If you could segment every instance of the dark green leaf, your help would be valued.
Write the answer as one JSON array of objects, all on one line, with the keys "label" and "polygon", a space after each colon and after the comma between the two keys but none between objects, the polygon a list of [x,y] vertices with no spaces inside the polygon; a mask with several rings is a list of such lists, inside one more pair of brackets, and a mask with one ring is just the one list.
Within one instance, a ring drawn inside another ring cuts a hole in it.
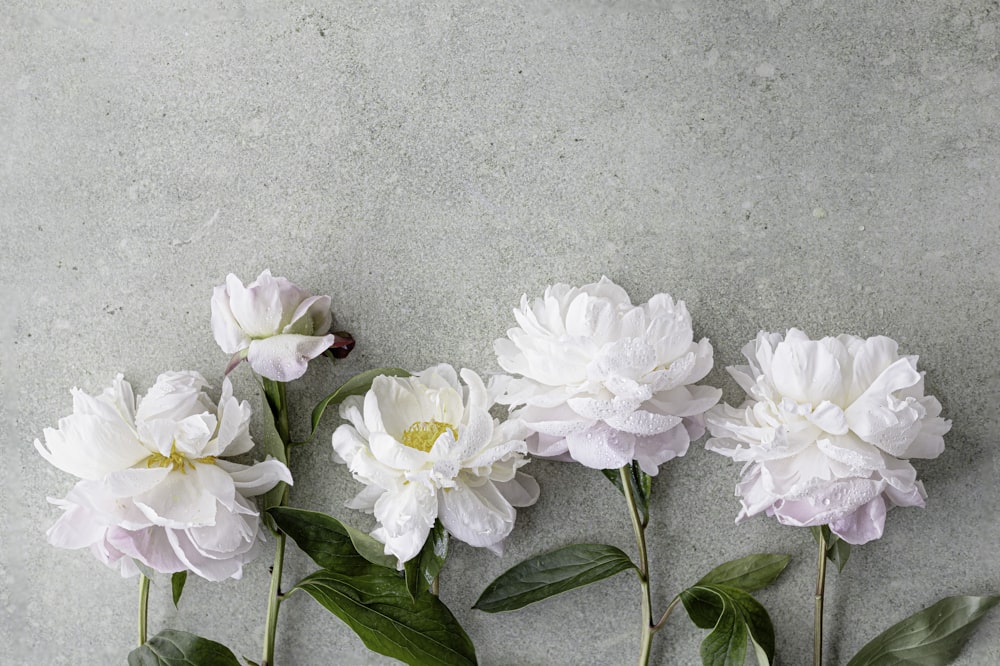
[{"label": "dark green leaf", "polygon": [[171,579],[172,597],[175,608],[178,606],[186,581],[188,572],[186,570],[172,574]]},{"label": "dark green leaf", "polygon": [[898,665],[941,666],[951,663],[960,653],[966,642],[986,613],[1000,602],[1000,596],[956,596],[945,598],[889,628],[861,649],[847,666],[894,666]]},{"label": "dark green leaf", "polygon": [[[261,443],[265,456],[270,456],[287,465],[288,461],[286,446],[279,433],[275,422],[273,397],[268,394],[268,380],[264,379],[261,388],[264,405],[262,430],[256,439]],[[288,487],[286,483],[280,481],[276,486],[262,496],[262,505],[264,510],[281,505]],[[273,530],[272,520],[265,513],[265,520]]]},{"label": "dark green leaf", "polygon": [[414,598],[420,591],[428,590],[441,571],[448,553],[449,535],[439,520],[436,520],[419,554],[406,563],[404,570],[407,587]]},{"label": "dark green leaf", "polygon": [[222,644],[185,632],[173,630],[164,630],[147,640],[145,644],[132,651],[127,657],[129,666],[241,666],[234,654]]},{"label": "dark green leaf", "polygon": [[319,402],[312,412],[310,439],[314,436],[323,415],[327,407],[332,404],[337,405],[349,396],[365,394],[369,390],[374,379],[379,376],[409,377],[410,372],[399,368],[378,368],[363,372],[349,379],[335,391]]},{"label": "dark green leaf", "polygon": [[712,632],[704,640],[701,647],[703,664],[714,666],[740,666],[744,663],[748,637],[752,645],[757,661],[762,666],[769,665],[773,659],[775,646],[773,625],[764,607],[745,591],[730,586],[710,584],[706,585],[697,584],[680,593],[681,600],[693,622],[701,628],[711,628]]},{"label": "dark green leaf", "polygon": [[[649,501],[651,496],[652,480],[651,476],[642,471],[638,463],[634,461],[629,465],[630,480],[633,493],[633,498],[640,513],[643,525],[647,524],[649,519]],[[624,495],[625,490],[622,482],[620,469],[601,469],[602,474],[615,485],[618,490]]]},{"label": "dark green leaf", "polygon": [[346,572],[357,569],[364,570],[369,563],[390,569],[396,576],[396,558],[382,554],[382,544],[365,534],[348,527],[333,517],[317,512],[289,507],[274,507],[268,511],[281,530],[293,539],[299,547],[321,567]]},{"label": "dark green leaf", "polygon": [[635,566],[625,553],[615,547],[599,544],[575,544],[520,562],[489,584],[473,607],[488,612],[497,612],[514,610],[535,602],[606,578]]},{"label": "dark green leaf", "polygon": [[777,554],[754,554],[719,565],[699,580],[697,585],[705,585],[709,584],[729,586],[749,592],[761,589],[771,584],[785,568],[790,560],[790,556]]},{"label": "dark green leaf", "polygon": [[387,569],[366,563],[367,569],[350,574],[326,569],[318,571],[299,582],[295,587],[305,591],[354,630],[370,650],[412,664],[424,666],[468,666],[477,663],[473,644],[447,607],[435,596],[425,591],[418,594],[415,600],[409,597],[404,579]]},{"label": "dark green leaf", "polygon": [[826,542],[826,557],[837,566],[838,572],[842,572],[849,558],[851,550],[851,544],[841,539],[837,535],[832,533],[828,525],[810,527],[811,534],[818,544],[821,534]]}]

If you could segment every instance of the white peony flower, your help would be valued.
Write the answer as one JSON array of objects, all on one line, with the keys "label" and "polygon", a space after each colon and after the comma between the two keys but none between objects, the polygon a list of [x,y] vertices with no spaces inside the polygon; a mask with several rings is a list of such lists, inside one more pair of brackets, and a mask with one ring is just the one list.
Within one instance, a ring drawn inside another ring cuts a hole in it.
[{"label": "white peony flower", "polygon": [[514,314],[519,325],[494,344],[501,368],[522,377],[511,379],[500,402],[521,408],[513,413],[538,434],[529,439],[529,451],[536,456],[575,460],[592,469],[614,469],[636,460],[647,474],[656,475],[660,464],[686,453],[689,443],[704,433],[702,414],[720,400],[721,390],[693,384],[709,373],[713,363],[712,347],[706,338],[694,343],[690,316],[682,300],[675,303],[668,294],[657,294],[647,303],[635,307],[624,290],[605,277],[600,282],[576,288],[560,283],[547,288],[543,297],[529,301],[526,294]]},{"label": "white peony flower", "polygon": [[162,573],[189,570],[209,580],[241,577],[243,564],[252,560],[262,539],[258,510],[248,498],[265,493],[280,481],[293,482],[286,466],[273,458],[247,467],[221,458],[249,452],[254,445],[247,430],[251,414],[249,404],[235,400],[229,380],[224,380],[218,408],[203,391],[207,382],[197,372],[173,372],[160,375],[145,397],[137,401],[128,382],[118,375],[111,387],[95,397],[73,389],[74,414],[60,420],[58,429],[44,429],[45,445],[36,439],[35,447],[44,458],[58,468],[82,479],[63,500],[49,499],[65,512],[47,534],[52,545],[72,549],[89,547],[98,559],[128,575],[139,573],[134,560]]},{"label": "white peony flower", "polygon": [[330,296],[311,296],[283,277],[272,277],[269,270],[264,270],[254,282],[245,287],[233,273],[227,276],[225,285],[215,287],[212,299],[212,330],[216,341],[224,352],[244,356],[256,373],[269,379],[285,382],[299,378],[306,372],[308,361],[318,356],[337,342],[336,336],[328,333],[332,323]]},{"label": "white peony flower", "polygon": [[813,341],[794,327],[784,336],[762,332],[742,350],[751,365],[727,368],[750,397],[739,410],[723,404],[708,413],[708,426],[713,437],[706,443],[707,448],[746,464],[736,491],[743,505],[736,522],[765,511],[783,524],[798,526],[829,525],[831,531],[851,544],[861,544],[882,536],[886,511],[893,506],[923,506],[926,494],[908,458],[936,458],[944,448],[943,436],[950,428],[950,422],[939,417],[941,406],[934,397],[924,396],[923,375],[916,370],[917,356],[899,356],[896,341],[880,336],[866,339],[845,335]]},{"label": "white peony flower", "polygon": [[355,479],[367,485],[347,506],[373,513],[379,525],[371,535],[385,544],[385,553],[397,557],[401,566],[420,552],[436,519],[455,537],[473,546],[487,547],[499,553],[516,520],[515,507],[529,506],[537,500],[539,489],[533,478],[517,470],[527,462],[524,427],[516,422],[497,422],[488,412],[495,398],[475,372],[463,368],[461,376],[467,386],[464,390],[453,367],[444,363],[407,378],[378,376],[365,396],[349,396],[340,407],[341,417],[351,422],[338,427],[332,438],[336,461],[347,464]]}]

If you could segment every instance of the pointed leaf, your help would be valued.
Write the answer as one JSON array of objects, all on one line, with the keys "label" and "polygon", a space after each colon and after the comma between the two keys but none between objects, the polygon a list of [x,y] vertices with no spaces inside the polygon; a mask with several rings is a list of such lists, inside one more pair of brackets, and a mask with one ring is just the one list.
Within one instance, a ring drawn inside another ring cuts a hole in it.
[{"label": "pointed leaf", "polygon": [[[261,385],[263,422],[261,430],[256,438],[261,444],[265,456],[270,456],[287,465],[288,459],[286,446],[279,433],[276,425],[274,413],[275,406],[272,402],[272,398],[267,391],[267,382],[271,380],[266,380]],[[262,507],[265,512],[272,507],[281,506],[288,488],[286,482],[280,482],[262,496]],[[273,531],[272,519],[265,513],[265,521]]]},{"label": "pointed leaf", "polygon": [[931,606],[892,626],[862,648],[847,666],[893,666],[897,665],[940,666],[950,663],[957,658],[966,642],[986,613],[1000,602],[1000,596],[955,596],[944,598]]},{"label": "pointed leaf", "polygon": [[851,550],[851,544],[832,533],[828,525],[810,527],[810,531],[814,539],[818,544],[821,534],[826,542],[826,558],[836,565],[839,573],[843,570],[849,558]]},{"label": "pointed leaf", "polygon": [[697,584],[680,593],[681,600],[693,622],[700,628],[711,628],[712,632],[704,640],[701,647],[702,663],[714,666],[741,666],[746,658],[747,638],[751,641],[759,665],[769,665],[773,659],[775,646],[773,625],[764,607],[745,591],[733,587],[711,584],[705,585]]},{"label": "pointed leaf", "polygon": [[346,572],[357,569],[365,569],[364,565],[370,563],[390,569],[396,576],[396,558],[384,555],[371,544],[381,544],[367,535],[346,526],[334,518],[322,513],[287,507],[274,507],[268,511],[281,530],[291,537],[301,549],[322,567]]},{"label": "pointed leaf", "polygon": [[510,611],[558,594],[607,578],[635,566],[625,553],[613,546],[598,544],[575,544],[528,559],[510,569],[495,580],[485,589],[473,607],[488,612]]},{"label": "pointed leaf", "polygon": [[399,368],[378,368],[363,372],[352,377],[332,393],[319,402],[312,412],[310,439],[315,435],[322,417],[327,407],[332,404],[336,405],[341,403],[346,398],[353,395],[363,395],[369,390],[374,379],[379,376],[409,377],[411,373]]},{"label": "pointed leaf", "polygon": [[366,563],[366,569],[347,574],[327,569],[320,570],[300,581],[295,587],[305,591],[324,607],[351,627],[370,650],[412,664],[424,666],[469,666],[477,663],[473,643],[446,606],[435,596],[423,590],[414,600],[409,597],[404,579],[387,569]]},{"label": "pointed leaf", "polygon": [[411,595],[415,597],[418,592],[428,590],[441,571],[447,556],[449,540],[449,534],[440,521],[436,520],[433,528],[419,554],[406,563],[404,568],[406,583]]},{"label": "pointed leaf", "polygon": [[222,644],[185,632],[173,630],[164,630],[147,640],[146,643],[129,653],[127,660],[128,666],[241,666],[234,654]]},{"label": "pointed leaf", "polygon": [[171,579],[172,597],[175,608],[178,606],[186,581],[188,572],[186,570],[172,574]]},{"label": "pointed leaf", "polygon": [[755,591],[770,585],[786,567],[790,560],[790,556],[777,554],[754,554],[722,564],[712,570],[698,581],[697,585],[708,584],[729,586],[749,592]]},{"label": "pointed leaf", "polygon": [[[631,484],[633,492],[633,498],[639,510],[643,525],[647,524],[649,519],[649,502],[651,495],[652,477],[641,470],[639,465],[634,460],[629,466]],[[614,484],[617,489],[624,495],[624,489],[621,478],[620,469],[601,469],[603,475]]]}]

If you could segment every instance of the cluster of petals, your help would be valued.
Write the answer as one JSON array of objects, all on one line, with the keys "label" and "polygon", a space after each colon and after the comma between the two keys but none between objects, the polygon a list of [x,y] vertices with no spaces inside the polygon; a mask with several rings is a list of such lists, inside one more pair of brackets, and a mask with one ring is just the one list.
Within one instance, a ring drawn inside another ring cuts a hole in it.
[{"label": "cluster of petals", "polygon": [[129,383],[118,374],[111,387],[95,396],[73,389],[73,414],[60,420],[58,428],[44,430],[45,443],[35,440],[35,447],[49,463],[81,479],[63,500],[49,499],[64,512],[46,534],[53,545],[69,549],[88,548],[103,563],[120,568],[122,575],[136,575],[139,563],[164,574],[188,570],[209,580],[241,577],[243,565],[254,557],[263,538],[258,511],[248,498],[268,491],[280,481],[292,483],[288,467],[273,458],[250,466],[228,461],[222,458],[246,453],[254,446],[247,429],[251,414],[248,403],[235,400],[229,380],[225,380],[217,407],[204,391],[207,382],[196,372],[163,373],[143,398],[137,400]]},{"label": "cluster of petals", "polygon": [[270,270],[264,270],[253,283],[245,286],[234,274],[227,275],[226,284],[215,287],[211,302],[212,311],[211,326],[216,341],[225,353],[233,354],[237,360],[246,359],[257,374],[273,380],[287,382],[301,377],[307,369],[308,362],[339,342],[338,338],[328,332],[332,324],[330,296],[312,296],[283,277],[272,277]]},{"label": "cluster of petals", "polygon": [[455,537],[471,545],[499,551],[514,525],[517,507],[529,506],[537,500],[539,489],[535,480],[518,469],[528,462],[524,427],[515,421],[497,421],[488,412],[495,402],[495,389],[487,389],[479,375],[465,368],[460,372],[464,387],[453,367],[442,363],[409,377],[377,376],[366,395],[348,397],[340,407],[341,417],[349,422],[335,430],[332,440],[336,460],[347,465],[356,480],[367,486],[346,506],[373,513],[378,525],[371,535],[385,544],[385,553],[396,557],[401,566],[420,552],[436,519]]},{"label": "cluster of petals", "polygon": [[616,469],[635,459],[649,475],[655,475],[662,463],[685,454],[691,441],[704,433],[703,413],[719,401],[721,390],[695,384],[713,368],[713,349],[707,339],[694,342],[691,320],[685,304],[661,292],[642,305],[633,305],[624,289],[605,278],[579,288],[560,283],[547,288],[542,297],[531,300],[525,295],[514,313],[518,326],[494,343],[500,367],[518,376],[510,379],[499,401],[518,409],[514,412],[535,434],[528,439],[530,453],[544,457],[576,461],[595,469]]},{"label": "cluster of petals", "polygon": [[860,544],[882,537],[887,509],[896,506],[923,506],[926,494],[908,458],[936,458],[944,449],[943,437],[951,423],[939,417],[942,407],[934,397],[924,395],[923,376],[916,368],[917,356],[899,356],[897,342],[882,336],[865,339],[848,335],[813,340],[795,328],[785,334],[762,332],[742,350],[750,365],[728,368],[749,398],[739,409],[720,404],[706,417],[712,437],[706,448],[745,463],[736,492],[742,507],[736,522],[763,512],[784,524],[798,526],[829,525],[831,531],[849,543]]}]

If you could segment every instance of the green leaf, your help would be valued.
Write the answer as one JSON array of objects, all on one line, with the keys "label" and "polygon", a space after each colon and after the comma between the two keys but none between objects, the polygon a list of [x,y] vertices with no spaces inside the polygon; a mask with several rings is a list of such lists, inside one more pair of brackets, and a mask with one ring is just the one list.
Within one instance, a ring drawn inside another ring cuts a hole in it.
[{"label": "green leaf", "polygon": [[748,556],[722,564],[712,570],[698,581],[697,585],[705,585],[712,584],[733,587],[748,592],[752,592],[763,588],[771,584],[780,574],[784,570],[791,558],[787,555],[773,554],[753,554]]},{"label": "green leaf", "polygon": [[428,590],[441,571],[448,553],[449,535],[439,520],[436,520],[419,554],[407,562],[404,567],[406,584],[411,596],[415,598],[418,592]]},{"label": "green leaf", "polygon": [[396,557],[383,554],[383,545],[368,535],[349,527],[332,517],[322,513],[289,507],[274,507],[268,511],[279,528],[294,540],[300,549],[312,558],[319,566],[340,571],[364,570],[368,562],[389,569],[396,575]]},{"label": "green leaf", "polygon": [[810,527],[811,534],[818,544],[821,535],[826,539],[826,558],[836,565],[839,573],[843,570],[849,558],[851,550],[851,544],[843,540],[835,534],[832,533],[828,525]]},{"label": "green leaf", "polygon": [[186,570],[172,574],[171,579],[172,597],[175,608],[178,606],[186,581],[188,572]]},{"label": "green leaf", "polygon": [[[285,443],[278,432],[273,411],[277,407],[272,402],[272,398],[266,389],[268,380],[260,385],[263,398],[263,429],[257,438],[261,443],[265,456],[270,456],[287,465],[288,459]],[[276,486],[262,496],[262,503],[264,511],[281,505],[288,487],[286,483],[280,481]],[[272,529],[271,519],[265,513],[265,520]]]},{"label": "green leaf", "polygon": [[351,627],[370,650],[412,664],[424,666],[469,666],[477,663],[473,644],[447,607],[435,596],[424,590],[411,600],[403,578],[383,568],[367,563],[367,569],[350,574],[325,569],[315,572],[298,583],[295,588],[304,590],[323,606]]},{"label": "green leaf", "polygon": [[[649,501],[651,497],[652,477],[641,470],[641,468],[637,462],[633,461],[629,466],[633,496],[640,513],[643,525],[647,524],[649,519]],[[621,480],[620,469],[601,469],[603,475],[614,484],[617,489],[624,495],[625,491]]]},{"label": "green leaf", "polygon": [[760,666],[768,666],[773,659],[775,646],[773,625],[764,607],[748,593],[735,587],[712,584],[697,584],[681,592],[680,598],[691,619],[698,627],[712,630],[700,646],[703,664],[710,666],[741,666],[745,661],[748,637]]},{"label": "green leaf", "polygon": [[987,612],[1000,602],[1000,596],[954,596],[944,598],[931,606],[892,626],[862,648],[849,662],[847,666],[893,666],[897,665],[938,666],[949,664],[956,659],[967,641]]},{"label": "green leaf", "polygon": [[635,567],[626,554],[619,549],[608,545],[596,544],[575,544],[523,561],[502,574],[487,587],[473,607],[489,613],[514,610],[549,597],[595,582]]},{"label": "green leaf", "polygon": [[185,632],[167,629],[148,639],[145,644],[128,653],[128,666],[241,666],[234,654],[222,644]]},{"label": "green leaf", "polygon": [[369,390],[374,379],[379,376],[408,377],[411,373],[399,368],[378,368],[363,372],[349,379],[332,393],[319,402],[312,412],[310,439],[315,435],[324,412],[329,405],[338,405],[349,396],[365,394]]}]

